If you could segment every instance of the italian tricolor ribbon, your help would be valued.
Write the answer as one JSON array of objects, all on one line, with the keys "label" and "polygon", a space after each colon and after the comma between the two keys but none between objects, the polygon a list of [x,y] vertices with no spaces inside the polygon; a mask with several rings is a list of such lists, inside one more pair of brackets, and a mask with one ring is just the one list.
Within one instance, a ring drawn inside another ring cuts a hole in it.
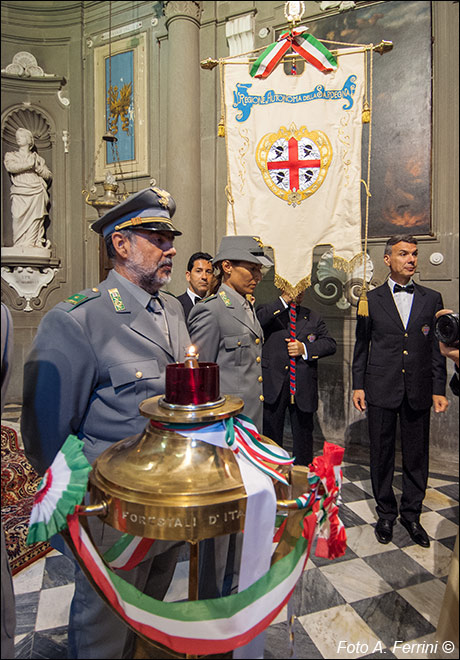
[{"label": "italian tricolor ribbon", "polygon": [[285,54],[290,47],[307,61],[321,71],[325,72],[329,72],[337,69],[337,60],[327,48],[318,40],[306,31],[307,27],[299,26],[280,35],[278,41],[268,46],[254,63],[250,72],[250,76],[258,78],[267,78]]},{"label": "italian tricolor ribbon", "polygon": [[84,442],[70,434],[57,454],[52,464],[47,470],[40,483],[36,492],[29,522],[29,529],[26,544],[30,544],[47,540],[67,526],[67,515],[72,514],[83,499],[87,489],[88,474],[92,469],[82,451]]},{"label": "italian tricolor ribbon", "polygon": [[[273,565],[262,577],[244,591],[222,598],[198,601],[162,602],[145,595],[110,570],[103,562],[75,514],[68,517],[68,526],[75,548],[97,585],[111,605],[135,630],[153,640],[165,645],[174,651],[181,653],[206,655],[226,652],[246,644],[266,628],[288,601],[296,584],[304,569],[308,558],[310,543],[302,534],[292,551]],[[306,516],[306,526],[314,517]]]}]

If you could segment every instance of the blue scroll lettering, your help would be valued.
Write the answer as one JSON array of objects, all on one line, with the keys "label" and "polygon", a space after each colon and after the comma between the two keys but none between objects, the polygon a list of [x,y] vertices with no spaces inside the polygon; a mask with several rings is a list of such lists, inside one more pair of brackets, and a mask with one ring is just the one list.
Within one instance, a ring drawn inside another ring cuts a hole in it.
[{"label": "blue scroll lettering", "polygon": [[341,107],[345,110],[350,110],[353,106],[353,97],[355,93],[357,76],[354,73],[347,78],[342,89],[330,90],[326,90],[323,85],[317,85],[312,91],[294,95],[279,94],[272,90],[267,91],[263,96],[250,95],[248,90],[252,87],[252,83],[237,83],[233,95],[234,102],[232,107],[240,111],[236,116],[237,122],[243,122],[247,120],[254,105],[266,105],[276,103],[283,103],[292,104],[303,103],[321,99],[322,100],[338,100],[345,99],[346,103]]}]

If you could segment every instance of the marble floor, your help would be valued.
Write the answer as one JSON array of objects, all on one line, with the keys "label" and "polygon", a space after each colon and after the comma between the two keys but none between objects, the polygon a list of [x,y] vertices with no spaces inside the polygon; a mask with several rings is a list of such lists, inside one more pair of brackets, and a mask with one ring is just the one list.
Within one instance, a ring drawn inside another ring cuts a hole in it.
[{"label": "marble floor", "polygon": [[[343,466],[344,481],[339,515],[346,528],[348,540],[346,555],[332,562],[312,555],[291,599],[295,617],[290,636],[286,607],[269,627],[266,635],[265,658],[429,658],[458,658],[458,650],[442,649],[436,637],[436,628],[446,585],[453,548],[458,528],[458,471],[431,472],[421,520],[431,539],[430,549],[424,549],[414,544],[403,527],[396,523],[392,543],[384,546],[377,542],[374,535],[375,515],[368,468],[363,459],[355,461],[354,452],[350,451]],[[67,651],[66,627],[73,586],[70,560],[54,551],[14,577],[17,619],[15,658],[65,658]],[[178,564],[167,600],[181,600],[186,593],[188,563],[185,559]],[[394,480],[397,494],[401,485],[401,473],[396,471]]]}]

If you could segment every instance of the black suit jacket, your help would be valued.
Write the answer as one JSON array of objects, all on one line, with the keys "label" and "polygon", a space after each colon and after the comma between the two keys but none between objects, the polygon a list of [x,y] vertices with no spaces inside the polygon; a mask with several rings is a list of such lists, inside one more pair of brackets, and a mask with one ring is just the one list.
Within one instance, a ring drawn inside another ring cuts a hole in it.
[{"label": "black suit jacket", "polygon": [[439,344],[434,334],[435,316],[436,312],[443,308],[442,298],[439,292],[416,284],[411,312],[406,330],[404,327],[393,299],[388,282],[368,292],[369,317],[358,316],[352,371],[353,377],[353,390],[360,389],[365,391],[366,401],[372,405],[388,408],[398,408],[406,394],[412,408],[417,411],[432,406],[432,394],[445,395],[446,385],[446,362],[439,350]]},{"label": "black suit jacket", "polygon": [[193,306],[193,304],[186,290],[182,295],[178,296],[177,297],[177,298],[182,305],[183,307],[186,320],[188,319],[188,316]]},{"label": "black suit jacket", "polygon": [[[317,363],[319,358],[334,354],[336,350],[336,341],[329,335],[326,325],[319,315],[306,307],[300,306],[297,311],[296,328],[296,338],[305,344],[308,352],[308,361],[299,356],[296,360],[296,403],[303,412],[315,412],[318,406]],[[278,297],[276,301],[257,307],[256,312],[260,323],[264,331],[264,342],[262,356],[263,389],[265,402],[271,405],[275,402],[285,381],[289,376],[289,366],[290,362],[285,339],[290,337],[289,324],[289,310],[285,308],[281,300]]]}]

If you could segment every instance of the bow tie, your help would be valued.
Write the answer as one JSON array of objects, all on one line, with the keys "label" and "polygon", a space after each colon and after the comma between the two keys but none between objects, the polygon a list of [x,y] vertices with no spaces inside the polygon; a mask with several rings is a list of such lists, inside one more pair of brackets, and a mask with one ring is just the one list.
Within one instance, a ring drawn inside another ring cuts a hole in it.
[{"label": "bow tie", "polygon": [[409,284],[405,286],[402,286],[396,283],[394,286],[393,291],[394,293],[401,292],[406,292],[412,294],[413,294],[415,289],[414,284]]},{"label": "bow tie", "polygon": [[200,301],[202,300],[202,298],[198,296],[195,296],[194,300],[194,304],[195,304]]}]

